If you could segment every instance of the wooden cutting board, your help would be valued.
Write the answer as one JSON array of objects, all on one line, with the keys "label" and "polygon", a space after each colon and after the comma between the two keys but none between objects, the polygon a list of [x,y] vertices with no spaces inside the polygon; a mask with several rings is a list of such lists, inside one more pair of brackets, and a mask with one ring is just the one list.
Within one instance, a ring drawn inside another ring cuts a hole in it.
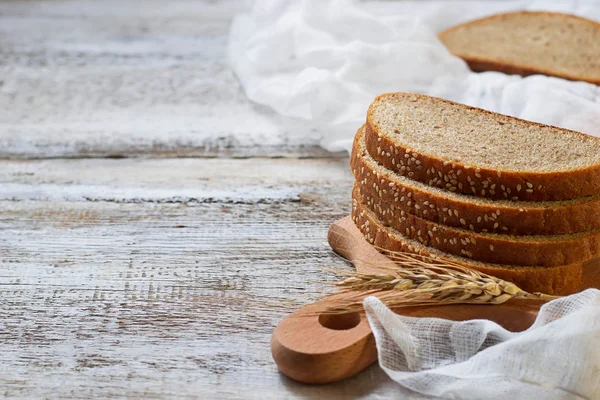
[{"label": "wooden cutting board", "polygon": [[[281,372],[295,380],[307,383],[318,384],[334,382],[347,378],[363,370],[377,359],[377,352],[374,338],[364,313],[353,313],[342,315],[318,315],[319,310],[324,310],[327,298],[319,302],[306,306],[284,318],[274,331],[271,341],[272,355]],[[495,322],[511,331],[521,331],[527,329],[534,321],[543,302],[536,300],[520,300],[514,299],[500,305],[470,305],[466,304],[395,308],[394,312],[407,316],[443,318],[458,321],[474,319],[487,319]],[[350,261],[359,273],[367,274],[380,273],[386,268],[395,267],[395,264],[368,244],[349,216],[332,224],[329,231],[328,239],[332,249]],[[582,289],[593,286],[600,287],[600,258],[584,264],[584,282],[588,282]]]}]

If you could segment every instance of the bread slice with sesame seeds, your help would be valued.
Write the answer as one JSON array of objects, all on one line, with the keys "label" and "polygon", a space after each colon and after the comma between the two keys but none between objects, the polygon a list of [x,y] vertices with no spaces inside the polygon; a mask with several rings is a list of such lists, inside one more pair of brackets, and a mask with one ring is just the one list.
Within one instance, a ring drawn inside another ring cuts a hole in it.
[{"label": "bread slice with sesame seeds", "polygon": [[423,244],[451,254],[483,262],[502,264],[529,266],[551,267],[580,262],[584,262],[600,256],[600,230],[567,235],[523,236],[517,236],[501,234],[479,233],[459,228],[451,227],[426,220],[411,214],[407,214],[395,220],[389,212],[392,206],[374,198],[369,198],[360,192],[360,188],[355,186],[353,199],[363,204],[367,204],[370,210],[385,224],[393,228],[408,238],[419,241]]},{"label": "bread slice with sesame seeds", "polygon": [[479,262],[445,253],[404,236],[393,229],[384,225],[366,206],[355,199],[352,208],[352,219],[367,241],[383,252],[409,252],[441,260],[447,260],[484,273],[489,274],[514,283],[524,290],[531,292],[539,292],[556,295],[566,295],[571,294],[579,290],[583,282],[583,264],[577,263],[548,268],[540,267],[528,267],[509,265],[502,265]]},{"label": "bread slice with sesame seeds", "polygon": [[477,232],[501,233],[520,235],[550,235],[567,234],[600,229],[600,194],[572,200],[545,202],[519,202],[503,200],[495,200],[471,196],[442,190],[400,175],[378,164],[366,150],[364,125],[358,131],[355,137],[350,163],[353,174],[362,193],[367,196],[368,201],[380,200],[392,206],[386,212],[385,216],[397,220],[407,214],[412,214],[427,220],[450,226],[459,227]]},{"label": "bread slice with sesame seeds", "polygon": [[600,85],[600,23],[576,16],[561,13],[517,11],[503,14],[494,15],[465,23],[449,28],[438,35],[441,42],[455,55],[465,60],[473,71],[497,71],[525,76],[535,74],[541,74],[559,77],[571,80],[580,80]]},{"label": "bread slice with sesame seeds", "polygon": [[521,201],[559,201],[600,194],[600,139],[576,132],[522,120],[437,98],[409,93],[392,93],[378,96],[368,110],[365,131],[365,139],[367,150],[376,161],[387,168],[409,178],[449,191],[493,199]]}]

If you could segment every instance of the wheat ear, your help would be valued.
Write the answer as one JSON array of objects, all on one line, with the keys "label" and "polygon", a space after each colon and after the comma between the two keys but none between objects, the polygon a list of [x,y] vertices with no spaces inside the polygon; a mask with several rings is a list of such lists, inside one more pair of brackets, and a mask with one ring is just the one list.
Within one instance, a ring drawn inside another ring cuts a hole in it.
[{"label": "wheat ear", "polygon": [[385,270],[386,273],[374,274],[346,273],[349,277],[333,284],[340,290],[334,294],[345,293],[342,298],[332,297],[329,309],[324,312],[335,314],[362,310],[362,300],[369,295],[376,296],[389,307],[408,306],[418,306],[436,304],[501,304],[511,299],[533,299],[547,301],[560,297],[539,293],[530,293],[521,289],[515,284],[487,274],[476,271],[453,262],[404,252],[389,252],[385,253],[399,268]]}]

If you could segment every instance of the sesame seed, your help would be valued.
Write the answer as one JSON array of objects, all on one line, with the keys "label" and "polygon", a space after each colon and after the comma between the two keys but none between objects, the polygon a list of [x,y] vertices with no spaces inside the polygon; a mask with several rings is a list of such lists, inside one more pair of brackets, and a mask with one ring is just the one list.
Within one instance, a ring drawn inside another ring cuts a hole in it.
[{"label": "sesame seed", "polygon": [[458,171],[457,169],[456,175],[459,176],[462,172],[463,171],[459,169]]},{"label": "sesame seed", "polygon": [[469,227],[471,230],[474,230],[474,225],[472,224],[470,224]]},{"label": "sesame seed", "polygon": [[412,171],[408,173],[409,178],[410,177],[414,176],[414,171],[413,173]]},{"label": "sesame seed", "polygon": [[493,229],[497,229],[499,225],[497,222],[496,222],[493,227],[495,228]]},{"label": "sesame seed", "polygon": [[526,189],[526,192],[531,193],[533,193],[533,189]]},{"label": "sesame seed", "polygon": [[494,251],[494,246],[490,244],[489,247],[491,251]]},{"label": "sesame seed", "polygon": [[517,184],[516,188],[518,192],[520,192],[522,188],[523,187],[519,184]]},{"label": "sesame seed", "polygon": [[435,206],[434,204],[430,204],[429,206],[432,210],[433,208],[434,210]]},{"label": "sesame seed", "polygon": [[458,187],[461,191],[463,188],[463,184],[459,182],[458,185]]},{"label": "sesame seed", "polygon": [[458,210],[455,209],[453,212],[456,217],[458,217],[459,213],[458,215]]},{"label": "sesame seed", "polygon": [[482,189],[481,194],[483,197],[486,193],[485,189]]},{"label": "sesame seed", "polygon": [[465,239],[460,239],[460,240],[463,245],[467,245],[467,243]]},{"label": "sesame seed", "polygon": [[482,219],[481,215],[480,217],[479,215],[477,218],[477,223],[480,223]]},{"label": "sesame seed", "polygon": [[533,188],[533,184],[532,184],[528,182],[526,184],[528,188],[531,188],[529,189]]},{"label": "sesame seed", "polygon": [[466,225],[466,223],[465,219],[461,218],[460,221],[460,222],[462,225]]},{"label": "sesame seed", "polygon": [[411,200],[410,202],[409,200],[407,203],[407,207],[408,205],[410,207],[412,204]]},{"label": "sesame seed", "polygon": [[414,205],[415,209],[419,210],[420,208],[420,206],[416,204],[415,203],[415,207]]},{"label": "sesame seed", "polygon": [[542,185],[539,185],[538,188],[538,190],[541,190],[542,189]]},{"label": "sesame seed", "polygon": [[498,170],[497,172],[497,176],[500,177],[501,177],[501,171]]},{"label": "sesame seed", "polygon": [[422,164],[421,163],[421,161],[417,160],[414,162],[418,165]]},{"label": "sesame seed", "polygon": [[389,182],[388,186],[389,184],[389,187],[394,187],[395,185],[395,183],[393,182]]},{"label": "sesame seed", "polygon": [[475,175],[477,178],[481,178],[482,177],[481,174],[477,173],[475,173]]}]

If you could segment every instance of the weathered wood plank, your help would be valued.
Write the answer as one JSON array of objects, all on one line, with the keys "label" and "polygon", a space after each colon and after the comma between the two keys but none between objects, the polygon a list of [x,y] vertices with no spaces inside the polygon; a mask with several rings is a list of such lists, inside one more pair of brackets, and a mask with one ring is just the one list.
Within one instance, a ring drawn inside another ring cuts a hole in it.
[{"label": "weathered wood plank", "polygon": [[34,0],[25,2],[0,2],[0,158],[90,157],[155,155],[200,157],[222,155],[238,157],[257,156],[328,156],[309,136],[292,140],[286,139],[284,126],[267,110],[252,106],[245,97],[227,63],[226,44],[231,17],[245,8],[240,0],[223,2],[184,0],[170,1],[168,7],[162,1],[126,2],[111,0],[96,2]]},{"label": "weathered wood plank", "polygon": [[0,161],[0,396],[23,398],[59,397],[64,398],[253,398],[383,396],[396,389],[377,366],[344,383],[321,387],[302,386],[279,375],[270,356],[269,338],[278,321],[295,307],[321,297],[325,286],[313,282],[334,279],[323,267],[345,265],[332,254],[325,240],[328,224],[349,212],[349,196],[352,180],[345,160],[250,159],[246,160],[218,160],[84,159],[78,160]]}]

